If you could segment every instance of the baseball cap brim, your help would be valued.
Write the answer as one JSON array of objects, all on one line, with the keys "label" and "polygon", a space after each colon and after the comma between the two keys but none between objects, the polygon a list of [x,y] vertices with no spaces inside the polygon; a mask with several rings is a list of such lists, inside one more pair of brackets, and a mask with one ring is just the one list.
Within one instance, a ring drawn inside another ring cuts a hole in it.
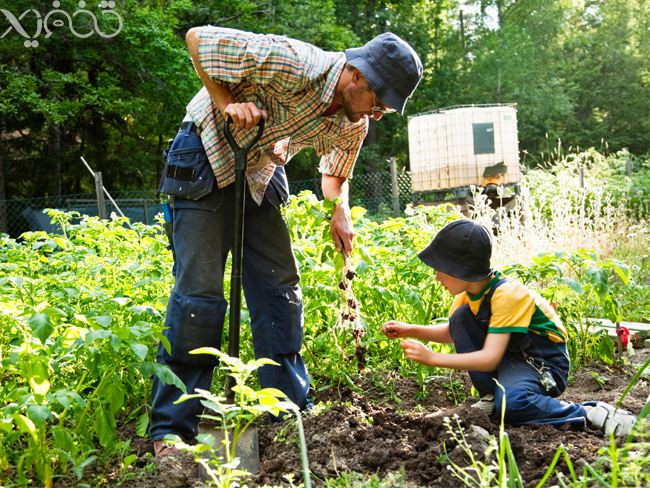
[{"label": "baseball cap brim", "polygon": [[[369,87],[373,90],[382,103],[387,106],[394,109],[401,115],[403,114],[408,97],[404,97],[400,95],[393,89],[389,86],[388,82],[383,79],[366,59],[363,55],[365,49],[363,48],[352,48],[345,50],[346,59],[348,63],[358,69],[363,75],[368,83]],[[384,87],[382,94],[380,87]]]}]

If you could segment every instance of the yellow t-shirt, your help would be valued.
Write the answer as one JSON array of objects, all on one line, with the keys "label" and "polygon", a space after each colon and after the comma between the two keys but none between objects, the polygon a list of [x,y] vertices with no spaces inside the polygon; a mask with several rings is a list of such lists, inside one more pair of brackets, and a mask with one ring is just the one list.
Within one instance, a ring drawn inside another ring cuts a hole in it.
[{"label": "yellow t-shirt", "polygon": [[491,315],[487,333],[528,333],[529,331],[544,337],[548,337],[552,342],[563,343],[567,341],[568,335],[560,319],[550,304],[537,293],[529,289],[517,280],[509,279],[499,272],[496,272],[495,276],[478,295],[471,295],[465,292],[456,296],[449,312],[450,317],[461,305],[468,304],[473,314],[477,315],[485,295],[496,281],[506,278],[506,282],[502,284],[495,290],[491,300]]}]

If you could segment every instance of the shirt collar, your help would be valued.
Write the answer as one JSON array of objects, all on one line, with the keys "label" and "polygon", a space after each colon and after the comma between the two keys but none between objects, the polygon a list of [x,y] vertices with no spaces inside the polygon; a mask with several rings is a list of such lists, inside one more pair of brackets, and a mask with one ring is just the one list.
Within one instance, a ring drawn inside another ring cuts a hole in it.
[{"label": "shirt collar", "polygon": [[334,57],[334,61],[325,79],[324,87],[320,99],[324,104],[329,105],[333,100],[337,84],[345,66],[345,53],[333,53]]},{"label": "shirt collar", "polygon": [[466,291],[468,298],[472,301],[476,301],[482,298],[485,293],[499,280],[503,277],[500,271],[496,271],[494,276],[483,288],[477,295],[473,295]]}]

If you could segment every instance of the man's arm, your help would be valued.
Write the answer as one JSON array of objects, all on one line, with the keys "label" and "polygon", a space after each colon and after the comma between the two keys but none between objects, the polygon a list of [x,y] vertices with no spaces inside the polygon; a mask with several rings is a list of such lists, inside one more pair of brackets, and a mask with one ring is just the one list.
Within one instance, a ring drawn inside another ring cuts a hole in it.
[{"label": "man's arm", "polygon": [[203,84],[206,88],[209,94],[213,104],[223,114],[226,119],[229,116],[237,127],[249,129],[255,126],[259,123],[260,118],[268,119],[267,112],[258,108],[253,102],[242,103],[238,103],[235,99],[229,87],[223,84],[217,82],[210,77],[200,62],[199,53],[200,28],[196,27],[189,30],[186,36],[186,41],[190,55],[196,71]]},{"label": "man's arm", "polygon": [[348,200],[348,183],[347,178],[333,176],[322,173],[322,190],[324,198],[330,200],[338,200],[334,207],[331,219],[330,230],[337,251],[342,252],[348,257],[353,248],[354,228],[351,220],[350,211]]},{"label": "man's arm", "polygon": [[404,340],[401,345],[407,358],[411,359],[426,365],[462,370],[487,372],[491,372],[496,370],[504,355],[510,338],[510,333],[488,333],[483,348],[478,351],[467,353],[450,354],[438,353],[432,351],[419,342],[411,340]]}]

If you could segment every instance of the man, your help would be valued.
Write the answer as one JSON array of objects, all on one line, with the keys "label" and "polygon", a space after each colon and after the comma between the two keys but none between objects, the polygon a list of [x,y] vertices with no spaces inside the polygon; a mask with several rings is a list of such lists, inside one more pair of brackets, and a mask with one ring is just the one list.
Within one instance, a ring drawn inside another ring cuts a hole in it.
[{"label": "man", "polygon": [[[303,331],[303,313],[298,269],[291,249],[289,232],[278,208],[289,192],[282,166],[303,147],[312,146],[321,157],[322,189],[325,198],[336,201],[329,227],[337,250],[347,255],[352,251],[354,234],[347,197],[348,181],[368,128],[368,116],[379,120],[385,112],[401,112],[423,75],[419,55],[404,41],[392,33],[384,33],[363,46],[340,53],[325,52],[306,43],[280,36],[255,34],[210,26],[190,29],[186,41],[195,69],[204,85],[187,107],[187,115],[169,150],[160,191],[174,196],[173,235],[176,280],[168,304],[165,334],[172,346],[171,355],[159,344],[158,361],[169,365],[186,385],[188,392],[210,388],[215,360],[212,356],[187,354],[194,348],[205,346],[219,347],[227,304],[223,294],[224,265],[232,243],[234,195],[234,155],[223,134],[226,118],[231,117],[234,137],[242,147],[256,135],[258,121],[265,119],[265,133],[248,154],[243,267],[243,288],[250,314],[255,356],[271,358],[281,366],[265,366],[258,371],[261,386],[278,388],[302,409],[306,406],[309,383],[307,372],[300,353]],[[174,405],[181,391],[154,378],[150,432],[157,456],[171,452],[161,441],[167,433],[190,439],[196,435],[201,405],[196,400]]]}]

